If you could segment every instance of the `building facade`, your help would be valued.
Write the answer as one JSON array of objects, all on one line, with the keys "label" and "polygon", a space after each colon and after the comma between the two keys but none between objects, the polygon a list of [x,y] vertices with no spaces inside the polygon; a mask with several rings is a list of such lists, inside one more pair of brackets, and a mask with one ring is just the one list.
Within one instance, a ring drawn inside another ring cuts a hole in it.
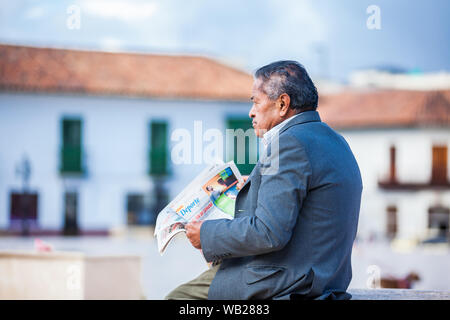
[{"label": "building facade", "polygon": [[[9,233],[82,234],[105,234],[112,229],[128,225],[146,225],[154,223],[157,212],[206,166],[203,155],[197,160],[195,150],[207,148],[210,138],[204,135],[211,129],[223,132],[228,128],[248,128],[251,124],[248,118],[249,104],[248,93],[251,87],[252,76],[202,57],[179,57],[126,54],[103,53],[53,49],[1,46],[0,141],[0,229]],[[175,144],[186,143],[184,150],[190,154],[177,163],[172,162],[171,151]],[[188,140],[179,142],[176,134],[180,131],[189,133]],[[123,82],[132,74],[140,78]]]},{"label": "building facade", "polygon": [[354,91],[344,92],[323,98],[319,110],[328,123],[337,130],[346,138],[356,157],[361,171],[363,182],[363,191],[358,233],[358,237],[367,239],[371,238],[408,241],[418,243],[425,241],[448,242],[450,215],[450,183],[448,149],[450,142],[450,90],[425,91],[376,90],[374,91]]},{"label": "building facade", "polygon": [[[226,129],[243,129],[253,133],[248,115],[252,76],[204,57],[147,55],[126,53],[109,53],[0,45],[0,230],[7,233],[106,234],[109,230],[129,225],[148,225],[154,223],[156,214],[200,172],[208,162],[206,156],[215,137],[223,143],[223,153],[215,155],[226,160],[236,160],[243,151],[246,163],[237,164],[243,174],[249,174],[253,166],[250,160],[256,152],[249,139],[242,150],[233,146],[230,151],[225,134]],[[450,143],[450,90],[413,91],[399,90],[347,90],[320,96],[318,110],[322,119],[346,138],[356,157],[360,167],[364,186],[358,232],[359,238],[406,239],[417,241],[447,241],[449,232],[450,196],[448,147]],[[185,153],[178,162],[180,148]]]}]

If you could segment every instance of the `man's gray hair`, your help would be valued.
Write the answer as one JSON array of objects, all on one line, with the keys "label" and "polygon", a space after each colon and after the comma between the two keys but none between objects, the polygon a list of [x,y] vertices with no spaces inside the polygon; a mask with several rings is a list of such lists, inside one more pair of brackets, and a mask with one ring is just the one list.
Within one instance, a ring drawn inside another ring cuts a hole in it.
[{"label": "man's gray hair", "polygon": [[290,107],[300,112],[304,110],[314,110],[317,108],[318,100],[318,95],[316,87],[310,78],[305,68],[299,63],[295,61],[278,61],[262,67],[255,72],[255,78],[263,80],[261,88],[268,96],[271,100],[275,100],[285,92],[290,98]]}]

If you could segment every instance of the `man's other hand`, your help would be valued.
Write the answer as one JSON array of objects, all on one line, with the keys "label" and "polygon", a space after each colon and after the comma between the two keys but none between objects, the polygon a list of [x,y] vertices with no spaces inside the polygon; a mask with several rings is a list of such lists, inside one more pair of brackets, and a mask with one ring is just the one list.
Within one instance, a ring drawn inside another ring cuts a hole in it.
[{"label": "man's other hand", "polygon": [[189,240],[194,247],[198,249],[201,249],[200,233],[201,224],[202,226],[203,221],[196,221],[194,222],[188,223],[185,227],[186,231],[186,235]]},{"label": "man's other hand", "polygon": [[242,183],[238,183],[236,186],[237,190],[239,190],[243,187],[245,183],[248,179],[249,176],[248,175],[246,176],[241,176],[243,177],[243,181]]}]

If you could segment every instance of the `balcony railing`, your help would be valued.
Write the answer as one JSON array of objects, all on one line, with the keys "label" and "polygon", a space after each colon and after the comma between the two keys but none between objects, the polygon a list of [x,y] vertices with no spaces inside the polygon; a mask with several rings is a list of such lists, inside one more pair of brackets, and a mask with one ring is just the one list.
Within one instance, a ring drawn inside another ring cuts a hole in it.
[{"label": "balcony railing", "polygon": [[387,178],[389,179],[378,180],[378,184],[379,188],[387,190],[409,191],[428,190],[443,190],[450,189],[450,181],[436,181],[432,179],[428,182],[422,182],[424,183],[416,182],[401,182],[396,179],[395,180]]}]

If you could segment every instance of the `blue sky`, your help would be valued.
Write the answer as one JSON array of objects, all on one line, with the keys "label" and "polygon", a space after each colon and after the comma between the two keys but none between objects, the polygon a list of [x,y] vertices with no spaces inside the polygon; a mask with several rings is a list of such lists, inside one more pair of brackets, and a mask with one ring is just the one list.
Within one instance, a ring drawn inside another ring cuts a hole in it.
[{"label": "blue sky", "polygon": [[[207,55],[249,71],[274,60],[293,59],[300,61],[315,76],[323,75],[344,81],[353,70],[377,66],[395,66],[408,70],[417,69],[425,72],[445,70],[450,71],[450,23],[448,16],[450,9],[450,1],[445,0],[275,0],[100,0],[0,0],[0,42],[34,45],[124,51]],[[370,15],[365,11],[369,5],[378,5],[381,15],[381,30],[369,30],[365,24]],[[80,29],[71,30],[67,26],[68,15],[67,8],[74,4],[80,8]]]}]

